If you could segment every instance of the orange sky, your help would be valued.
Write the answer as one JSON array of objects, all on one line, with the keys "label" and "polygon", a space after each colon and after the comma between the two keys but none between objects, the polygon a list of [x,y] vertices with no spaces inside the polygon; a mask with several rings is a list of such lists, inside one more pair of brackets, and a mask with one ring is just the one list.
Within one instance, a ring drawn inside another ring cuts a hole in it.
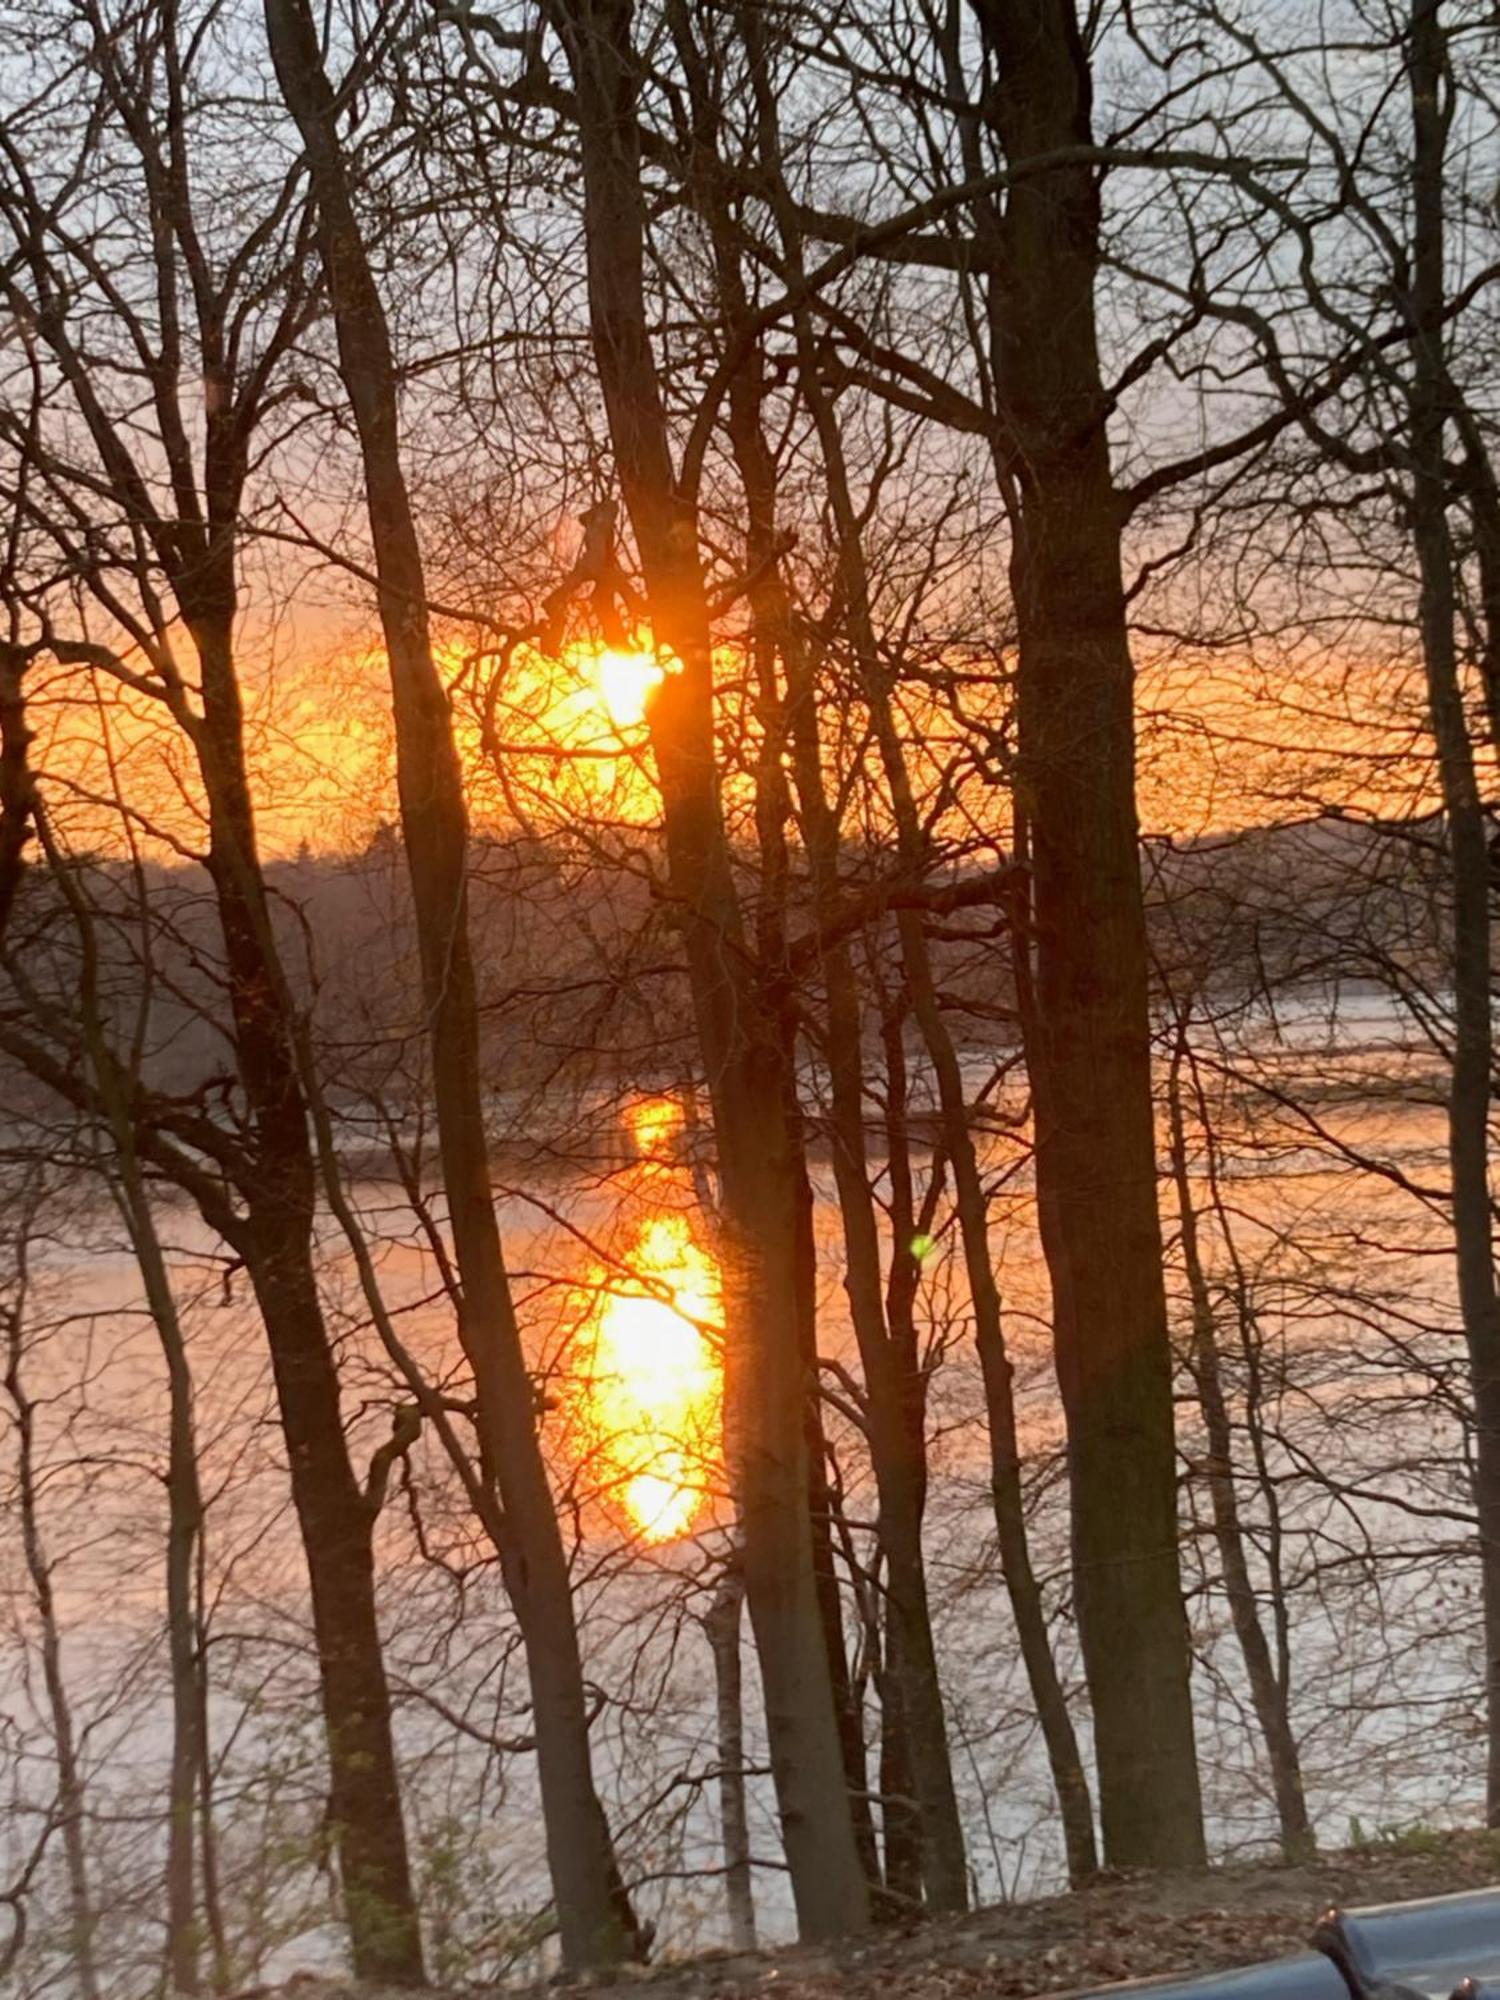
[{"label": "orange sky", "polygon": [[[1270,819],[1303,817],[1325,800],[1397,815],[1432,805],[1420,724],[1420,690],[1411,669],[1303,657],[1269,663],[1177,658],[1142,664],[1139,686],[1139,798],[1143,829],[1181,839]],[[445,671],[460,684],[455,704],[477,821],[503,825],[524,818],[536,832],[579,821],[639,827],[653,823],[658,811],[641,717],[655,663],[575,649],[560,664],[523,652],[512,666],[491,712],[500,761],[485,754],[461,652],[455,645],[442,654]],[[251,682],[246,722],[263,847],[268,856],[289,854],[305,841],[317,852],[358,850],[396,807],[384,656],[370,644],[325,643],[285,649]],[[110,801],[117,782],[136,810],[172,838],[196,849],[202,839],[192,761],[176,727],[148,701],[110,685],[98,695],[76,669],[38,673],[31,692],[37,767],[58,781],[49,790],[59,822],[78,846],[115,845],[119,838]],[[955,732],[947,719],[927,737],[931,755],[942,757]]]}]

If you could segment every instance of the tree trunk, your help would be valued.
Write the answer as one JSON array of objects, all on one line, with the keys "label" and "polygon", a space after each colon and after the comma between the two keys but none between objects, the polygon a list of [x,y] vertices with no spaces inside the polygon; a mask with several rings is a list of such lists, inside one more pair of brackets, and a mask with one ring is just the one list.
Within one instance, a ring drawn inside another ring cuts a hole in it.
[{"label": "tree trunk", "polygon": [[[845,1641],[843,1606],[835,1557],[828,1452],[818,1374],[815,1203],[807,1167],[806,1128],[797,1087],[796,1058],[800,1019],[792,982],[786,975],[786,898],[791,872],[786,832],[792,806],[783,761],[786,710],[777,681],[777,661],[788,623],[774,615],[786,602],[776,561],[774,475],[760,429],[758,370],[740,373],[731,396],[731,428],[748,502],[746,571],[761,578],[751,594],[755,614],[751,650],[759,697],[762,732],[756,760],[755,809],[762,870],[755,925],[756,949],[766,1007],[774,1018],[781,1052],[786,1127],[793,1153],[798,1338],[808,1387],[804,1419],[810,1525],[818,1605],[838,1722],[839,1742],[856,1845],[871,1893],[880,1889],[880,1865],[870,1798],[862,1703],[852,1683]],[[728,284],[735,321],[746,310],[738,266],[722,229],[716,239],[721,280]]]},{"label": "tree trunk", "polygon": [[[1171,1371],[1156,1183],[1145,933],[1134,789],[1133,679],[1122,585],[1121,512],[1111,476],[1094,313],[1100,202],[1093,167],[1066,164],[1018,179],[1005,203],[1003,272],[990,283],[990,339],[1008,467],[1016,488],[1011,575],[1018,625],[1019,793],[1031,830],[1037,997],[1026,1053],[1034,1090],[1038,1195],[1054,1288],[1057,1371],[1068,1426],[1076,1604],[1093,1717],[1105,1859],[1112,1865],[1195,1866],[1205,1859],[1178,1548]],[[1071,0],[971,0],[998,77],[990,116],[1010,163],[1091,143],[1089,62]]]},{"label": "tree trunk", "polygon": [[[957,1055],[940,1011],[922,919],[917,910],[901,910],[896,925],[906,986],[938,1085],[943,1144],[954,1174],[966,1268],[989,1401],[995,1503],[1007,1589],[1057,1789],[1072,1880],[1084,1880],[1095,1868],[1091,1807],[1073,1729],[1056,1671],[1029,1552],[999,1298],[989,1253],[988,1219]],[[967,1872],[929,1620],[920,1541],[921,1506],[911,1491],[910,1439],[903,1437],[902,1409],[909,1386],[893,1378],[871,1402],[872,1460],[889,1468],[890,1507],[887,1546],[893,1612],[902,1627],[899,1648],[914,1778],[923,1820],[925,1871],[934,1908],[961,1909],[967,1904]],[[878,646],[860,526],[852,495],[837,414],[821,383],[814,330],[806,312],[796,316],[801,390],[818,433],[839,545],[841,579],[853,646],[889,789],[901,860],[917,876],[928,859]],[[764,66],[756,69],[761,141],[792,285],[804,276],[803,250],[793,205],[781,177],[778,121]],[[846,1115],[858,1130],[856,1165],[868,1201],[857,1068]],[[838,1083],[839,1045],[846,1034],[858,1066],[858,1014],[852,1022],[831,1023],[835,1090]],[[878,1259],[871,1288],[867,1248],[861,1264],[867,1314],[879,1312]],[[873,1433],[884,1418],[895,1433],[879,1450]],[[887,1521],[887,1487],[881,1487],[882,1525]],[[876,1360],[876,1380],[890,1368]]]},{"label": "tree trunk", "polygon": [[244,1263],[266,1326],[294,1501],[308,1567],[330,1767],[330,1804],[356,1975],[393,1984],[422,1984],[423,1970],[375,1602],[372,1515],[354,1473],[342,1424],[339,1384],[318,1297],[313,1254],[315,1187],[306,1102],[298,1077],[294,1015],[277,954],[258,856],[243,751],[242,714],[231,645],[234,592],[227,541],[189,591],[178,591],[199,655],[204,712],[196,743],[209,811],[209,866],[225,941],[237,1066],[253,1118],[254,1170],[247,1178],[246,1216],[227,1230]]},{"label": "tree trunk", "polygon": [[[914,1356],[893,1341],[884,1310],[879,1233],[872,1193],[864,1122],[863,1015],[848,945],[838,940],[820,954],[826,1000],[832,1155],[846,1251],[845,1285],[864,1378],[866,1432],[877,1489],[879,1540],[887,1562],[888,1616],[899,1637],[889,1641],[884,1677],[901,1709],[899,1732],[909,1743],[909,1776],[921,1827],[922,1873],[929,1908],[945,1913],[967,1908],[967,1869],[932,1629],[921,1538],[926,1492],[925,1391]],[[838,830],[825,797],[814,682],[786,605],[780,607],[788,669],[795,768],[818,919],[829,918],[838,903]]]},{"label": "tree trunk", "polygon": [[1456,601],[1445,442],[1448,418],[1448,374],[1444,357],[1444,164],[1452,104],[1452,84],[1439,0],[1414,0],[1410,17],[1409,83],[1413,124],[1413,371],[1409,399],[1412,473],[1408,508],[1419,567],[1419,620],[1428,704],[1446,820],[1452,898],[1454,1043],[1448,1100],[1448,1137],[1459,1300],[1469,1358],[1475,1424],[1474,1489],[1478,1513],[1486,1670],[1487,1823],[1500,1826],[1500,1299],[1495,1278],[1488,1162],[1490,1096],[1494,1053],[1491,1005],[1490,871],[1485,822],[1456,649]]},{"label": "tree trunk", "polygon": [[[831,1684],[851,1825],[865,1880],[873,1896],[879,1896],[881,1873],[870,1795],[862,1693],[854,1685],[846,1643],[843,1604],[834,1549],[835,1501],[818,1379],[816,1311],[816,1249],[813,1233],[812,1191],[807,1175],[801,1110],[790,1107],[788,1117],[796,1142],[799,1217],[797,1251],[799,1336],[807,1388],[804,1416],[807,1501],[817,1604]],[[789,1078],[795,1039],[784,1040]]]},{"label": "tree trunk", "polygon": [[719,1801],[727,1915],[732,1948],[738,1951],[754,1951],[757,1941],[747,1809],[740,1636],[744,1589],[737,1563],[732,1561],[718,1584],[705,1624],[715,1669]]},{"label": "tree trunk", "polygon": [[1206,1473],[1214,1530],[1228,1602],[1271,1772],[1283,1853],[1289,1861],[1305,1861],[1315,1852],[1296,1739],[1291,1727],[1287,1687],[1278,1673],[1261,1622],[1251,1576],[1235,1478],[1232,1429],[1222,1378],[1216,1321],[1198,1236],[1198,1218],[1190,1178],[1179,1072],[1185,1049],[1185,1028],[1171,1062],[1168,1079],[1169,1141],[1184,1267],[1192,1314],[1192,1369],[1203,1416],[1207,1446]]},{"label": "tree trunk", "polygon": [[927,1869],[918,1788],[913,1770],[913,1746],[905,1709],[905,1676],[900,1658],[902,1624],[894,1604],[888,1597],[882,1633],[883,1651],[877,1677],[880,1696],[880,1746],[879,1779],[883,1836],[884,1896],[895,1911],[906,1915],[922,1906]]},{"label": "tree trunk", "polygon": [[429,1026],[440,1157],[462,1295],[459,1330],[474,1376],[484,1472],[498,1483],[506,1529],[499,1554],[526,1647],[549,1861],[564,1959],[573,1968],[613,1964],[644,1950],[621,1880],[592,1772],[585,1691],[566,1558],[537,1433],[535,1403],[503,1258],[490,1181],[480,1068],[477,1000],[467,910],[467,817],[448,704],[432,655],[422,563],[400,453],[397,383],[387,321],[353,208],[331,91],[307,0],[266,0],[265,19],[277,79],[306,148],[318,218],[319,245],[335,318],[341,373],[359,434],[395,716],[398,787]]},{"label": "tree trunk", "polygon": [[339,1410],[338,1383],[321,1316],[305,1230],[311,1215],[298,1203],[261,1203],[236,1240],[266,1326],[292,1477],[293,1498],[307,1558],[330,1758],[329,1818],[335,1838],[356,1976],[389,1984],[421,1985],[422,1968],[392,1738],[391,1713],[375,1608],[373,1514],[351,1466]]},{"label": "tree trunk", "polygon": [[635,534],[658,644],[677,654],[647,716],[664,809],[669,876],[680,913],[696,1021],[713,1106],[723,1197],[726,1447],[742,1510],[746,1591],[760,1666],[774,1779],[800,1929],[808,1938],[854,1931],[868,1923],[869,1903],[840,1756],[837,1707],[819,1606],[808,1499],[807,1404],[813,1389],[799,1331],[799,1148],[788,1118],[787,1050],[752,964],[733,878],[715,758],[712,648],[693,506],[678,492],[646,317],[643,269],[644,216],[635,105],[638,77],[628,0],[559,0],[552,12],[574,75],[583,167],[591,326],[616,467]]},{"label": "tree trunk", "polygon": [[172,1714],[166,1870],[167,1966],[173,1991],[194,1996],[201,1988],[195,1866],[195,1804],[204,1746],[201,1740],[206,1714],[195,1610],[196,1551],[204,1519],[198,1475],[191,1374],[170,1280],[144,1182],[125,1128],[116,1128],[116,1161],[121,1205],[167,1369],[169,1389],[169,1437],[166,1488],[168,1511],[166,1590]]},{"label": "tree trunk", "polygon": [[[93,1903],[84,1831],[85,1794],[76,1733],[63,1669],[61,1632],[57,1617],[51,1567],[40,1520],[36,1451],[35,1405],[24,1384],[27,1244],[18,1231],[16,1246],[17,1271],[13,1294],[0,1311],[6,1334],[4,1386],[11,1404],[16,1437],[16,1484],[21,1545],[41,1634],[42,1675],[57,1771],[57,1823],[61,1835],[68,1888],[70,1954],[81,2000],[99,2000],[100,1989],[95,1940],[96,1914]],[[19,1231],[30,1227],[30,1216],[22,1214]]]},{"label": "tree trunk", "polygon": [[196,1654],[200,1666],[196,1689],[200,1706],[200,1718],[196,1736],[199,1752],[196,1813],[204,1922],[209,1946],[212,1990],[217,1995],[227,1995],[231,1989],[231,1959],[219,1863],[217,1829],[214,1814],[214,1770],[208,1706],[209,1683],[207,1669],[209,1634],[205,1610],[209,1596],[206,1577],[205,1538],[200,1534],[197,1545],[194,1584],[194,1631]]},{"label": "tree trunk", "polygon": [[195,1811],[206,1717],[203,1658],[198,1643],[195,1586],[203,1513],[194,1422],[192,1375],[172,1284],[135,1143],[127,1093],[99,1006],[97,943],[92,916],[55,847],[46,817],[37,815],[41,843],[74,918],[80,945],[79,1011],[83,1045],[113,1150],[107,1182],[123,1219],[168,1375],[168,1461],[165,1485],[168,1511],[165,1576],[172,1715],[165,1874],[168,1975],[173,1991],[195,1995],[201,1987],[196,1906]]},{"label": "tree trunk", "polygon": [[[133,581],[137,610],[122,612],[101,571],[84,576],[112,627],[154,639],[144,646],[164,708],[194,747],[208,818],[207,864],[222,932],[235,1061],[244,1099],[238,1134],[220,1124],[221,1160],[235,1146],[229,1174],[243,1214],[214,1174],[204,1175],[171,1143],[157,1157],[193,1194],[207,1222],[241,1254],[262,1305],[287,1445],[291,1486],[309,1567],[338,1850],[356,1972],[394,1984],[421,1981],[421,1961],[374,1600],[370,1519],[352,1472],[341,1420],[338,1379],[320,1312],[312,1247],[314,1192],[305,1100],[299,1082],[297,1017],[280,964],[257,847],[234,653],[237,541],[252,436],[265,401],[267,375],[304,322],[297,260],[255,277],[252,290],[267,282],[281,314],[252,363],[236,337],[246,324],[214,281],[190,217],[189,182],[178,148],[184,137],[180,57],[150,37],[169,96],[163,120],[135,119],[120,75],[109,95],[140,155],[150,196],[153,285],[148,285],[150,330],[105,271],[95,272],[120,336],[143,356],[155,350],[145,434],[138,405],[116,421],[88,385],[91,365],[74,343],[66,311],[46,315],[45,337],[127,519],[134,552],[110,572]],[[97,1111],[97,1092],[31,1046],[23,1057],[67,1100]],[[179,620],[196,650],[201,715],[172,661]],[[140,439],[154,467],[170,469],[170,515],[156,509],[159,480],[142,477],[133,454]],[[114,656],[89,640],[75,648],[48,635],[48,646],[91,667]],[[45,267],[45,239],[61,225],[34,210],[34,258]],[[198,342],[194,369],[181,342],[184,293]],[[147,1118],[135,1134],[143,1156],[162,1136]],[[196,377],[203,385],[202,403],[188,411],[180,385]],[[244,276],[245,258],[232,256],[225,269]],[[194,455],[201,438],[201,488]]]},{"label": "tree trunk", "polygon": [[940,1011],[920,915],[903,912],[898,922],[915,1014],[937,1077],[943,1139],[952,1172],[984,1390],[990,1453],[992,1499],[1003,1574],[1032,1698],[1046,1747],[1063,1830],[1070,1882],[1079,1887],[1097,1871],[1092,1803],[1073,1724],[1052,1650],[1040,1588],[1032,1561],[1021,1479],[1021,1460],[1013,1390],[1014,1369],[1007,1352],[1000,1299],[989,1251],[988,1215],[957,1054]]},{"label": "tree trunk", "polygon": [[[934,1657],[925,1582],[920,1563],[921,1500],[925,1492],[925,1440],[918,1422],[915,1450],[923,1463],[914,1479],[903,1465],[910,1439],[902,1419],[903,1393],[882,1310],[879,1238],[864,1138],[860,1003],[847,943],[838,940],[822,955],[832,1107],[833,1163],[845,1238],[847,1291],[863,1368],[869,1420],[866,1431],[881,1505],[877,1529],[901,1593],[891,1615],[926,1630],[913,1655],[917,1661]],[[757,579],[751,591],[757,645],[782,662],[788,688],[782,703],[773,684],[763,690],[764,763],[774,775],[758,785],[757,800],[783,788],[782,737],[789,734],[801,822],[818,912],[825,916],[837,902],[838,829],[825,791],[813,677],[778,559],[775,466],[764,437],[762,359],[757,347],[730,385],[728,435],[747,501],[746,571]],[[808,1433],[815,1558],[857,1844],[872,1889],[880,1886],[860,1716],[850,1701],[827,1512],[821,1425],[814,1406]],[[924,1713],[927,1749],[942,1749],[927,1789],[935,1797],[945,1785],[952,1814],[948,1851],[957,1840],[959,1897],[966,1886],[939,1686],[935,1672],[923,1688],[915,1684],[919,1667],[906,1669],[912,1684],[899,1696],[889,1667],[881,1681],[893,1698]],[[729,220],[709,193],[704,197],[715,231],[716,257],[729,339],[745,324],[748,308]],[[815,1254],[803,1147],[801,1261],[804,1272],[803,1341],[816,1368]],[[931,1893],[934,1909],[962,1908],[951,1900],[952,1880],[935,1857]],[[903,1548],[889,1549],[886,1522],[915,1500],[915,1514],[898,1533]],[[794,1059],[795,1019],[788,1005],[784,1038],[789,1082]],[[762,939],[762,959],[774,961],[786,942]],[[913,1545],[919,1552],[915,1573],[909,1555]]]}]

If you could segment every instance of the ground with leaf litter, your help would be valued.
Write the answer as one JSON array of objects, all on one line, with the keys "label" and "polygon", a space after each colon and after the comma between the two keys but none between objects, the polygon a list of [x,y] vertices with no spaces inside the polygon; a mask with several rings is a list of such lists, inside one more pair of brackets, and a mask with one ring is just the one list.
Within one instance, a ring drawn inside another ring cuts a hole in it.
[{"label": "ground with leaf litter", "polygon": [[[605,1981],[553,1983],[552,1997],[587,1983],[591,2000],[1003,2000],[1011,1996],[1063,1994],[1131,1979],[1219,1970],[1301,1952],[1317,1913],[1330,1902],[1351,1906],[1407,1900],[1492,1886],[1500,1879],[1500,1833],[1427,1834],[1330,1854],[1306,1864],[1255,1863],[1173,1876],[1110,1876],[1086,1890],[1044,1899],[990,1906],[965,1917],[888,1928],[846,1944],[666,1960]],[[357,1989],[305,1975],[276,1990],[291,2000],[354,2000]]]}]

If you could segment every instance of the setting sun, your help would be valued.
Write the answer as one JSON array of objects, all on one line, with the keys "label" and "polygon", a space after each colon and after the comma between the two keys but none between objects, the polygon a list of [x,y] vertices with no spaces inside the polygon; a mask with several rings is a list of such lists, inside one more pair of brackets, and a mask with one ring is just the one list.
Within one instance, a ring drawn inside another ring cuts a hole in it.
[{"label": "setting sun", "polygon": [[648,699],[664,678],[662,665],[650,653],[603,650],[592,661],[592,680],[615,728],[621,729],[637,727],[645,720]]},{"label": "setting sun", "polygon": [[611,1500],[623,1508],[646,1541],[665,1541],[688,1530],[700,1509],[719,1450],[722,1392],[720,1364],[708,1330],[719,1313],[718,1280],[712,1262],[694,1242],[685,1218],[668,1215],[641,1227],[630,1260],[659,1290],[645,1295],[603,1291],[582,1339],[581,1430]]}]

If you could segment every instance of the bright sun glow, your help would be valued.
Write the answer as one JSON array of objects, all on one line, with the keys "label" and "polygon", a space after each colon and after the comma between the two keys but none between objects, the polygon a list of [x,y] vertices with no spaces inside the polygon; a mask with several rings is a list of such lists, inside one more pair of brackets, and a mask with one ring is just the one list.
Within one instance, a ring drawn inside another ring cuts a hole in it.
[{"label": "bright sun glow", "polygon": [[647,1541],[666,1541],[687,1531],[702,1505],[719,1454],[722,1389],[720,1363],[705,1325],[716,1323],[720,1310],[717,1272],[680,1216],[664,1216],[642,1225],[629,1261],[668,1296],[602,1292],[584,1337],[581,1425],[586,1446],[603,1484]]},{"label": "bright sun glow", "polygon": [[685,1121],[681,1102],[674,1096],[647,1096],[639,1099],[626,1110],[626,1120],[636,1152],[642,1160],[656,1163],[670,1158]]},{"label": "bright sun glow", "polygon": [[651,654],[603,650],[590,662],[593,683],[607,710],[611,721],[617,729],[633,728],[644,722],[648,699],[664,678],[662,666]]}]

